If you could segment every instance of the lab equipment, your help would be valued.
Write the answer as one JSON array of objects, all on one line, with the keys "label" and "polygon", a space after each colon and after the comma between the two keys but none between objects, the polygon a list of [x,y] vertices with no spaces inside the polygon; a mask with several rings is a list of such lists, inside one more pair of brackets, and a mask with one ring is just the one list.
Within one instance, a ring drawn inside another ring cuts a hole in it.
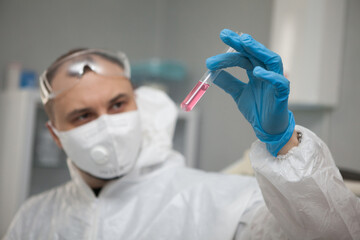
[{"label": "lab equipment", "polygon": [[[212,71],[206,71],[205,73],[195,86],[185,98],[181,104],[180,106],[182,110],[187,111],[187,112],[192,110],[205,93],[212,83],[216,78],[220,71],[221,70],[216,70]],[[234,52],[236,51],[233,48],[229,47],[225,53]]]},{"label": "lab equipment", "polygon": [[49,123],[53,130],[60,140],[63,148],[69,158],[82,170],[96,177],[104,179],[110,179],[124,175],[131,171],[136,162],[140,149],[142,140],[140,120],[138,110],[114,114],[105,114],[94,120],[88,123],[67,131],[58,131]]},{"label": "lab equipment", "polygon": [[290,89],[289,82],[283,75],[283,70],[281,58],[275,53],[269,50],[260,43],[253,39],[250,35],[246,34],[239,35],[231,30],[225,29],[219,34],[223,42],[238,51],[237,55],[231,54],[222,54],[208,58],[206,63],[208,68],[215,71],[227,67],[238,66],[247,70],[249,82],[245,83],[234,77],[230,74],[224,71],[220,72],[214,83],[232,96],[241,112],[252,126],[256,135],[261,141],[265,142],[270,153],[275,157],[281,149],[289,140],[294,132],[295,122],[292,112],[288,110],[288,100]]},{"label": "lab equipment", "polygon": [[[130,78],[130,66],[129,61],[125,54],[121,52],[117,52],[116,54],[106,51],[97,49],[87,49],[83,50],[77,51],[64,58],[54,62],[50,67],[41,74],[39,81],[41,97],[43,104],[46,104],[50,99],[54,99],[56,96],[69,89],[79,82],[84,74],[89,70],[98,74],[101,75],[113,77],[121,77]],[[61,78],[61,84],[57,84],[57,89],[53,90],[52,81],[56,78]],[[114,63],[118,67],[114,68]]]},{"label": "lab equipment", "polygon": [[38,87],[37,82],[37,75],[35,71],[31,70],[23,69],[21,73],[20,80],[20,88],[36,88]]},{"label": "lab equipment", "polygon": [[[264,144],[257,140],[252,146],[250,156],[259,184],[251,177],[210,173],[184,167],[184,158],[171,148],[172,135],[177,113],[174,103],[157,91],[140,88],[136,92],[143,133],[146,138],[134,170],[129,174],[106,185],[97,198],[85,182],[70,160],[68,164],[72,178],[67,184],[29,199],[21,208],[4,239],[46,239],[50,238],[83,239],[127,239],[131,240],[160,239],[186,239],[190,240],[241,239],[356,239],[360,232],[359,220],[360,202],[342,183],[342,179],[327,147],[316,135],[304,128],[297,126],[297,131],[302,132],[303,138],[300,145],[284,157],[283,161],[275,161],[268,152]],[[263,196],[271,211],[266,207]]]}]

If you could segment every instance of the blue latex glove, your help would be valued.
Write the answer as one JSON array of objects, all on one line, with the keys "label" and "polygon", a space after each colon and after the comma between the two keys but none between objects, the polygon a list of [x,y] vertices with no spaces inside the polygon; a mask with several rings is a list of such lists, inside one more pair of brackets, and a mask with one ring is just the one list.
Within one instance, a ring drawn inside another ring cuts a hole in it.
[{"label": "blue latex glove", "polygon": [[239,35],[231,30],[225,29],[220,34],[221,41],[238,51],[234,53],[225,53],[208,58],[206,62],[207,66],[210,70],[214,70],[236,66],[244,68],[247,72],[249,80],[247,84],[234,77],[225,71],[221,71],[214,82],[218,86],[223,89],[232,96],[241,112],[244,116],[251,124],[257,137],[263,142],[265,142],[268,150],[275,157],[281,149],[290,139],[293,133],[295,126],[295,121],[292,112],[288,110],[288,98],[290,91],[289,82],[283,75],[283,68],[280,56],[269,50],[264,46],[253,39],[250,35],[246,34]]}]

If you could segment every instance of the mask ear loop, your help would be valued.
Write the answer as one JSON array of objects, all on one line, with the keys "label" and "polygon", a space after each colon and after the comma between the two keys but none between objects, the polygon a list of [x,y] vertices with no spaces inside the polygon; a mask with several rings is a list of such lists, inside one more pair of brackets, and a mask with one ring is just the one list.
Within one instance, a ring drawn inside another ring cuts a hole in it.
[{"label": "mask ear loop", "polygon": [[46,77],[47,71],[44,71],[41,75],[39,79],[40,80],[39,82],[40,90],[41,88],[40,95],[41,99],[44,105],[47,103],[50,98],[51,90],[52,90],[50,85],[46,79]]},{"label": "mask ear loop", "polygon": [[51,122],[49,119],[46,123],[47,123],[47,124],[52,130],[57,137],[59,136],[59,132]]},{"label": "mask ear loop", "polygon": [[124,53],[120,51],[117,52],[117,57],[120,59],[124,66],[124,72],[125,78],[126,76],[129,80],[131,77],[131,69],[129,60],[125,53]]}]

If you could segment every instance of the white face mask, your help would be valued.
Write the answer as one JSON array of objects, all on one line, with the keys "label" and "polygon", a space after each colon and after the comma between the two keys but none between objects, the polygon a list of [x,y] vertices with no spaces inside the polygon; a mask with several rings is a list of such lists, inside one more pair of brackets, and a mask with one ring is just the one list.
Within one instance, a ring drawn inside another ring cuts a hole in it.
[{"label": "white face mask", "polygon": [[120,176],[128,173],[136,163],[142,142],[140,119],[138,110],[118,114],[102,115],[97,119],[68,131],[58,131],[53,128],[55,133],[59,138],[64,150],[69,158],[82,170],[98,178],[108,179]]}]

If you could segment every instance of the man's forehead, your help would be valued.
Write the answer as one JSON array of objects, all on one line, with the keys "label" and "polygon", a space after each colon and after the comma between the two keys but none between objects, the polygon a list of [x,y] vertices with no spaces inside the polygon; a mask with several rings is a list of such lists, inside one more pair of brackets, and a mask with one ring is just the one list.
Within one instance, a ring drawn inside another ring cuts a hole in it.
[{"label": "man's forehead", "polygon": [[97,73],[101,75],[114,77],[117,76],[123,76],[124,72],[123,68],[119,64],[104,58],[104,57],[93,54],[89,55],[77,57],[73,58],[61,63],[56,67],[56,71],[51,82],[51,86],[54,93],[60,91],[67,89],[71,87],[79,81],[84,79],[85,75],[88,71],[92,71]]},{"label": "man's forehead", "polygon": [[83,79],[70,89],[54,99],[54,107],[55,111],[60,111],[62,115],[69,113],[75,109],[84,108],[91,108],[97,106],[103,106],[109,104],[113,99],[117,97],[128,98],[132,98],[134,94],[132,86],[130,82],[127,78],[120,78],[102,77],[91,72],[85,74]]}]

